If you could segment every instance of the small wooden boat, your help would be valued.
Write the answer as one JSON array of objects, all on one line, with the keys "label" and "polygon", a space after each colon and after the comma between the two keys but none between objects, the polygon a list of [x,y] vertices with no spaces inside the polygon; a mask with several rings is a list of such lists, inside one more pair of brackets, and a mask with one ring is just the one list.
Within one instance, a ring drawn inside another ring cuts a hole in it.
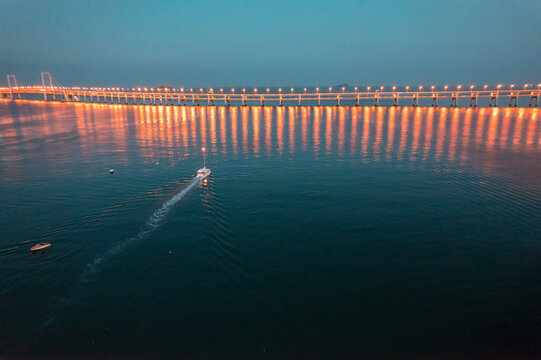
[{"label": "small wooden boat", "polygon": [[29,249],[32,251],[38,251],[43,250],[52,246],[52,244],[50,243],[40,243],[36,245],[35,245]]}]

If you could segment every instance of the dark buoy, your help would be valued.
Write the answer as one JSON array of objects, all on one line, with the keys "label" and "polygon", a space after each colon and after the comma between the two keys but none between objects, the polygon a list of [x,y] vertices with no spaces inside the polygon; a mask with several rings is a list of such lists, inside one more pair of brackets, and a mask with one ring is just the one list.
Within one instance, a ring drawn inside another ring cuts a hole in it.
[{"label": "dark buoy", "polygon": [[111,174],[113,174],[114,173],[114,169],[110,169],[109,172]]}]

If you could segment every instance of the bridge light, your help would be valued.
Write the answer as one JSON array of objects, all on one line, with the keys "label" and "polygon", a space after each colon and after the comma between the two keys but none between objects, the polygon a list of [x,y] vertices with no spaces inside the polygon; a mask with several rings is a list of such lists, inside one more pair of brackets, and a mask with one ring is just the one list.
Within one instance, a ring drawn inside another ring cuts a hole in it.
[{"label": "bridge light", "polygon": [[[316,90],[317,94],[319,91],[319,87],[317,87]],[[540,83],[540,85],[541,85],[541,84]]]},{"label": "bridge light", "polygon": [[282,89],[281,88],[278,89],[279,91],[280,94],[282,91]]},{"label": "bridge light", "polygon": [[342,87],[342,92],[344,92],[345,91],[345,87]]},{"label": "bridge light", "polygon": [[220,93],[223,93],[223,88],[220,88]]},{"label": "bridge light", "polygon": [[514,88],[515,84],[511,84],[510,87],[512,90]]},{"label": "bridge light", "polygon": [[268,89],[267,87],[266,92],[269,93],[270,91],[269,87]]},{"label": "bridge light", "polygon": [[410,86],[407,86],[405,87],[406,91],[409,91]]},{"label": "bridge light", "polygon": [[329,87],[329,92],[331,92],[331,89],[333,88]]},{"label": "bridge light", "polygon": [[200,88],[200,92],[203,92],[203,90],[204,89]]},{"label": "bridge light", "polygon": [[369,85],[367,88],[368,93],[370,91],[371,87]]},{"label": "bridge light", "polygon": [[503,86],[500,84],[496,86],[498,87],[497,88],[499,89]]},{"label": "bridge light", "polygon": [[355,87],[354,90],[356,93],[358,89],[358,87]]},{"label": "bridge light", "polygon": [[304,89],[304,93],[306,93],[307,89],[305,87]]},{"label": "bridge light", "polygon": [[184,88],[179,89],[182,91],[180,92],[184,92]]},{"label": "bridge light", "polygon": [[445,85],[444,88],[444,90],[447,90],[448,89],[448,85]]},{"label": "bridge light", "polygon": [[435,86],[433,84],[431,87],[432,92],[434,90]]},{"label": "bridge light", "polygon": [[419,90],[422,90],[423,88],[422,84],[420,87],[419,85]]},{"label": "bridge light", "polygon": [[525,84],[524,86],[525,90],[529,85],[530,84]]},{"label": "bridge light", "polygon": [[470,90],[474,90],[472,89],[476,86],[473,85],[470,85]]},{"label": "bridge light", "polygon": [[233,88],[231,90],[233,94],[235,91],[235,89]]},{"label": "bridge light", "polygon": [[384,86],[381,86],[380,89],[382,92],[384,88]]},{"label": "bridge light", "polygon": [[488,87],[488,85],[484,85],[484,89],[487,89]]},{"label": "bridge light", "polygon": [[242,90],[244,94],[246,91],[246,89],[244,88]]},{"label": "bridge light", "polygon": [[257,93],[257,88],[254,88],[254,93]]},{"label": "bridge light", "polygon": [[459,91],[462,87],[462,85],[458,85],[457,88]]}]

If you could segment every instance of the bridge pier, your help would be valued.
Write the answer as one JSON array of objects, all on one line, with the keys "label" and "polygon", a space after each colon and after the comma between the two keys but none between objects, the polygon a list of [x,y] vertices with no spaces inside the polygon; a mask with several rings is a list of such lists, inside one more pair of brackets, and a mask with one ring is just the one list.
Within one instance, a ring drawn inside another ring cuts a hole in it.
[{"label": "bridge pier", "polygon": [[317,99],[317,105],[320,106],[321,106],[321,98],[319,93],[318,92]]},{"label": "bridge pier", "polygon": [[510,97],[509,103],[509,107],[512,107],[513,101],[514,99],[514,107],[517,107],[518,105],[518,92],[512,93],[514,92],[511,92]]},{"label": "bridge pier", "polygon": [[418,93],[414,93],[412,106],[415,107],[419,106],[418,105]]},{"label": "bridge pier", "polygon": [[356,97],[355,106],[359,106],[359,94],[356,94]]},{"label": "bridge pier", "polygon": [[374,106],[377,106],[375,107],[379,106],[379,93],[376,89],[374,101]]},{"label": "bridge pier", "polygon": [[340,106],[340,94],[337,94],[337,101],[336,105],[337,107]]},{"label": "bridge pier", "polygon": [[437,93],[433,93],[432,96],[432,102],[431,106],[434,107],[438,107],[438,98]]},{"label": "bridge pier", "polygon": [[282,107],[283,105],[282,93],[281,95],[280,93],[279,102],[279,106]]},{"label": "bridge pier", "polygon": [[498,100],[499,92],[494,93],[494,92],[490,94],[489,105],[487,106],[491,107],[493,107],[491,106],[497,107],[498,104]]},{"label": "bridge pier", "polygon": [[260,104],[263,108],[265,106],[264,102],[264,98],[263,95],[260,95]]},{"label": "bridge pier", "polygon": [[226,106],[229,107],[230,107],[230,97],[228,96],[226,96]]},{"label": "bridge pier", "polygon": [[393,106],[399,106],[399,95],[397,93],[393,93]]},{"label": "bridge pier", "polygon": [[301,106],[301,96],[299,93],[298,100],[298,106]]},{"label": "bridge pier", "polygon": [[[538,93],[534,93],[532,92],[530,96],[529,105],[529,107],[532,107],[532,103],[534,103],[534,107],[538,107],[539,99],[539,91]],[[535,103],[534,101],[535,99]]]},{"label": "bridge pier", "polygon": [[454,107],[456,108],[458,103],[457,98],[458,100],[458,93],[452,93],[451,96],[451,102],[450,107]]},{"label": "bridge pier", "polygon": [[476,91],[475,93],[471,93],[470,102],[469,107],[477,107],[477,101],[478,97]]}]

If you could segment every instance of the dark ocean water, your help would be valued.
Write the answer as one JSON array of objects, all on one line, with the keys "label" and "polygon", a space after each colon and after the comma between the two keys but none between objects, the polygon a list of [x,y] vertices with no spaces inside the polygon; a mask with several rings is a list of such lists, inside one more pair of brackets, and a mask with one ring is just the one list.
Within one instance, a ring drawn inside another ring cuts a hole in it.
[{"label": "dark ocean water", "polygon": [[[14,102],[0,101],[0,358],[14,358],[366,358],[537,358],[541,348],[541,111],[537,109],[483,109],[339,107],[229,108],[220,107],[196,108]],[[207,163],[213,174],[201,183],[193,178],[202,163],[201,147],[208,148]],[[28,248],[40,241],[51,241],[54,245],[46,252],[31,255]]]}]

